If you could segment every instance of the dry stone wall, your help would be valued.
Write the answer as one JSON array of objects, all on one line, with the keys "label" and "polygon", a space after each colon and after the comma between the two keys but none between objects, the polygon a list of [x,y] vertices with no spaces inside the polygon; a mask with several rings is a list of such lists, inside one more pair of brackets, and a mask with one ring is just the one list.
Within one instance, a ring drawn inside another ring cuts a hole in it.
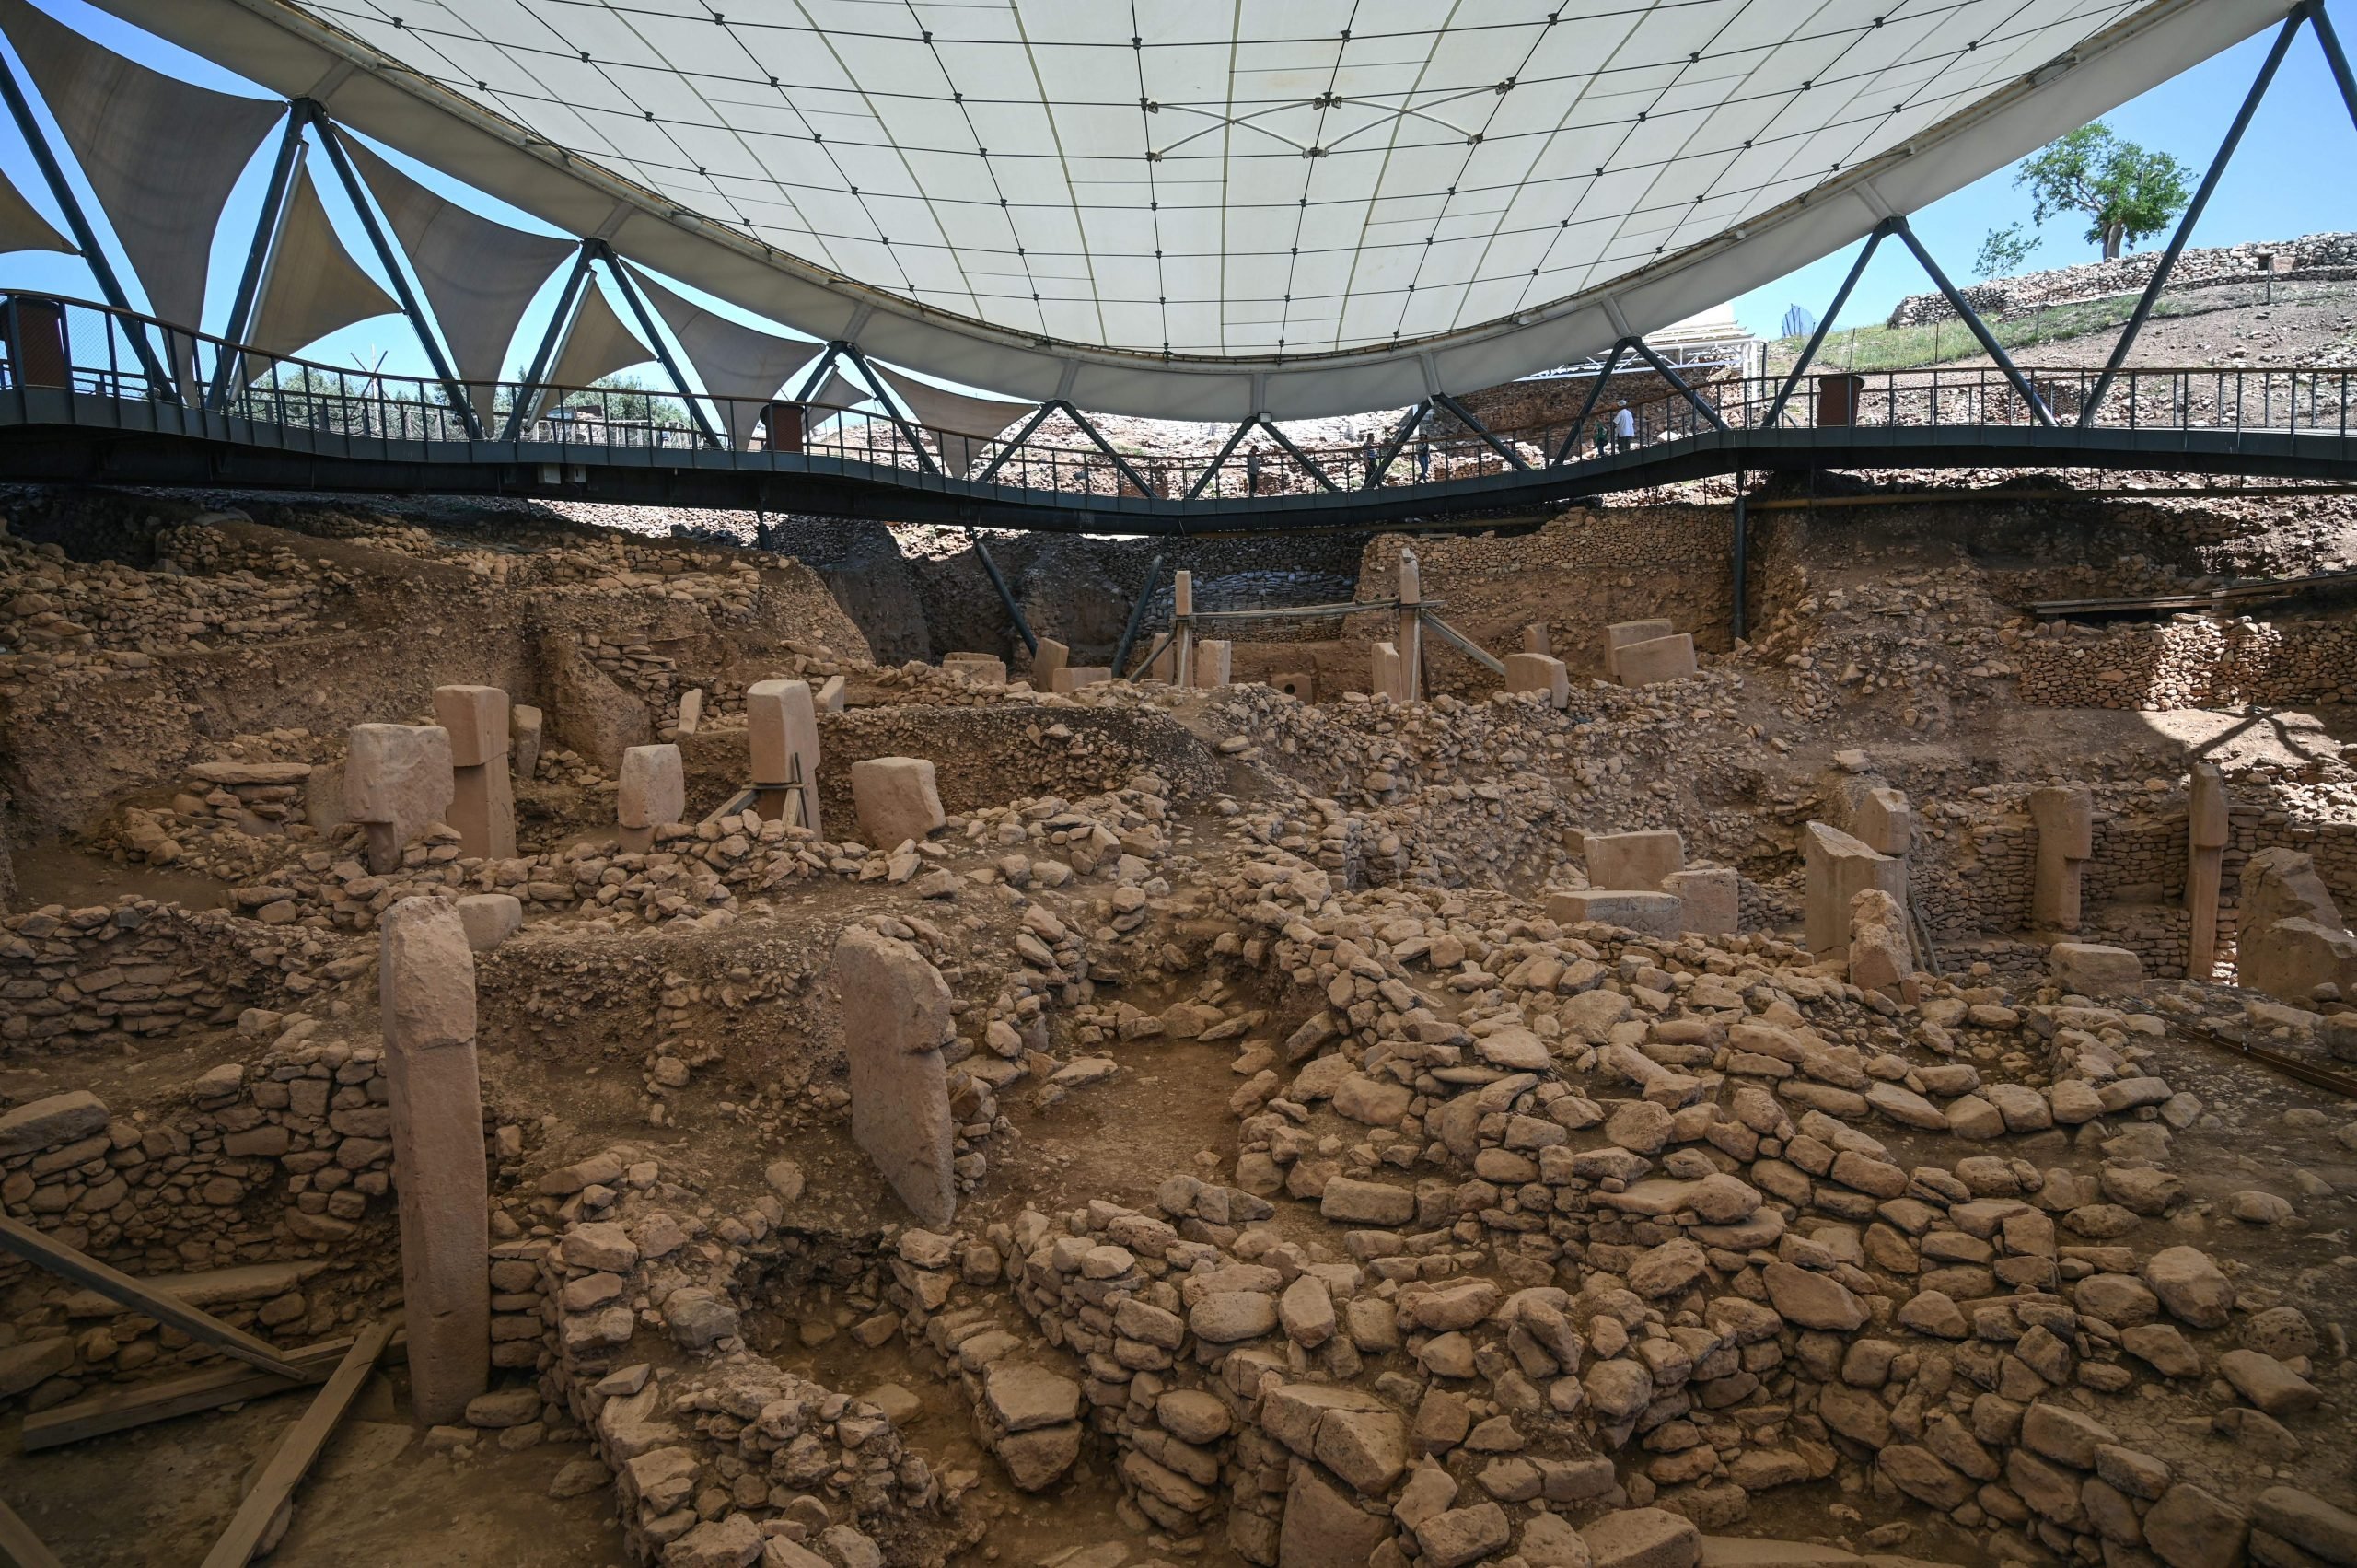
[{"label": "dry stone wall", "polygon": [[[2259,279],[2270,259],[2277,280],[2357,278],[2357,233],[2315,233],[2282,242],[2253,241],[2228,247],[2196,248],[2184,250],[2171,274],[2169,288],[2178,290]],[[1976,310],[1990,314],[2139,291],[2147,286],[2163,253],[2155,250],[1984,282],[1963,290]],[[1955,311],[1941,294],[1930,293],[1903,297],[1893,309],[1887,323],[1894,328],[1955,319]]]},{"label": "dry stone wall", "polygon": [[2165,625],[2126,628],[2092,636],[2082,633],[2025,638],[2014,646],[2023,702],[2040,706],[2154,709],[2357,703],[2357,628],[2344,620],[2266,621],[2180,617]]}]

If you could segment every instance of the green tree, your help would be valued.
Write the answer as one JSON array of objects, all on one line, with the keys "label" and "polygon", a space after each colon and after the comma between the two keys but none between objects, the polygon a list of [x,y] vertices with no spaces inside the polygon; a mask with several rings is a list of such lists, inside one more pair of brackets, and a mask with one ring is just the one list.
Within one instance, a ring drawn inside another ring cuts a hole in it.
[{"label": "green tree", "polygon": [[2169,155],[2121,139],[2099,121],[2057,139],[2023,163],[2014,183],[2028,187],[2034,198],[2033,217],[2038,224],[2063,213],[2084,214],[2089,220],[2085,240],[2102,246],[2105,259],[2117,258],[2123,246],[2165,229],[2189,202],[2189,169]]},{"label": "green tree", "polygon": [[1973,262],[1975,276],[1984,281],[2000,276],[2010,276],[2020,272],[2038,243],[2036,235],[2026,230],[2020,223],[1989,230]]}]

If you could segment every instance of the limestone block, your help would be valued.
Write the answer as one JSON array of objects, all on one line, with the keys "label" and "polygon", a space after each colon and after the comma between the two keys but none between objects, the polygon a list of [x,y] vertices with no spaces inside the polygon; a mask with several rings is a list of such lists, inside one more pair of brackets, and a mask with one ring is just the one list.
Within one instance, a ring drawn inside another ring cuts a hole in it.
[{"label": "limestone block", "polygon": [[1674,633],[1674,626],[1666,619],[1653,619],[1609,624],[1604,628],[1604,667],[1608,679],[1619,679],[1618,656],[1620,649],[1630,645],[1668,637]]},{"label": "limestone block", "polygon": [[1055,693],[1069,694],[1082,687],[1109,681],[1115,677],[1110,667],[1086,667],[1067,666],[1054,673],[1049,689]]},{"label": "limestone block", "polygon": [[1903,862],[1875,852],[1858,839],[1823,823],[1812,821],[1804,826],[1803,847],[1805,874],[1805,944],[1820,959],[1840,950],[1849,940],[1851,900],[1867,888],[1878,888],[1902,903],[1906,896]]},{"label": "limestone block", "polygon": [[1551,653],[1549,626],[1543,622],[1529,622],[1521,629],[1521,650],[1524,654],[1545,656]]},{"label": "limestone block", "polygon": [[476,1011],[473,958],[463,917],[451,903],[419,896],[398,901],[384,915],[380,938],[380,1012],[394,1167],[398,1173],[399,1213],[412,1404],[415,1419],[428,1424],[458,1422],[469,1401],[486,1389],[490,1366],[490,1302],[486,1161],[475,1046]]},{"label": "limestone block", "polygon": [[1676,831],[1655,830],[1606,834],[1591,833],[1585,836],[1585,855],[1589,883],[1596,888],[1658,889],[1669,875],[1684,868],[1682,838]]},{"label": "limestone block", "polygon": [[480,893],[464,896],[455,901],[471,951],[487,951],[496,947],[522,926],[523,913],[520,898],[507,893]]},{"label": "limestone block", "polygon": [[1509,692],[1535,691],[1548,692],[1551,705],[1559,710],[1567,706],[1569,696],[1569,673],[1563,662],[1541,652],[1509,653],[1503,661],[1505,667],[1504,690]]},{"label": "limestone block", "polygon": [[2340,910],[2315,868],[2313,857],[2305,852],[2278,847],[2261,850],[2249,856],[2242,869],[2238,919],[2243,931],[2260,930],[2285,919],[2305,919],[2338,930],[2342,924]]},{"label": "limestone block", "polygon": [[335,764],[320,764],[313,768],[305,786],[305,819],[310,826],[324,832],[351,819],[345,803],[344,767]]},{"label": "limestone block", "polygon": [[944,824],[946,818],[938,796],[935,764],[928,759],[885,757],[858,761],[851,766],[851,779],[855,808],[863,835],[871,846],[888,850],[908,840],[923,840]]},{"label": "limestone block", "polygon": [[[401,847],[431,825],[447,820],[455,788],[448,733],[441,727],[366,723],[351,728],[344,775],[344,806],[350,819],[386,830],[371,837],[376,844],[389,844],[395,862]],[[372,854],[375,870],[390,870],[389,864],[374,864],[384,857]]]},{"label": "limestone block", "polygon": [[619,768],[623,752],[632,746],[652,743],[655,738],[651,715],[642,699],[620,687],[577,647],[565,647],[554,660],[551,673],[555,739],[610,773]]},{"label": "limestone block", "polygon": [[758,789],[782,789],[792,780],[800,780],[804,826],[820,831],[819,798],[817,784],[820,758],[816,703],[807,681],[797,679],[770,679],[749,685],[746,695],[752,784]]},{"label": "limestone block", "polygon": [[910,944],[862,928],[851,928],[837,942],[831,962],[832,978],[841,1002],[855,1140],[923,1225],[946,1230],[954,1217],[953,1127],[946,1073],[940,1047],[955,1034],[949,990],[938,971]]},{"label": "limestone block", "polygon": [[685,814],[685,784],[683,761],[676,743],[631,747],[622,756],[617,798],[617,820],[622,828],[646,830],[680,821]]},{"label": "limestone block", "polygon": [[2091,790],[2084,784],[2034,789],[2028,797],[2028,811],[2038,830],[2032,903],[2032,923],[2037,928],[2074,933],[2080,924],[2082,883],[2084,863],[2092,854],[2093,802]]},{"label": "limestone block", "polygon": [[1399,703],[1408,702],[1405,670],[1398,647],[1390,642],[1378,642],[1373,645],[1372,655],[1371,690],[1377,698]]},{"label": "limestone block", "polygon": [[2229,831],[2229,811],[2222,776],[2215,765],[2197,764],[2190,771],[2189,781],[2188,839],[2188,868],[2183,899],[2189,913],[2187,975],[2195,980],[2209,980],[2215,970],[2217,926],[2223,870],[2223,855]]},{"label": "limestone block", "polygon": [[1883,889],[1871,887],[1861,889],[1851,900],[1848,943],[1848,981],[1858,988],[1895,996],[1908,996],[1913,988],[1912,945],[1908,934],[1903,908],[1897,899]]},{"label": "limestone block", "polygon": [[544,738],[544,714],[540,708],[530,704],[511,703],[509,709],[511,762],[514,776],[529,780],[535,773]]},{"label": "limestone block", "polygon": [[704,703],[704,695],[702,688],[693,688],[681,695],[673,729],[678,736],[689,736],[697,733],[700,726]]},{"label": "limestone block", "polygon": [[2143,979],[2140,957],[2129,949],[2097,944],[2058,942],[2049,951],[2050,975],[2067,992],[2092,997],[2139,990]]},{"label": "limestone block", "polygon": [[1913,830],[1911,808],[1905,794],[1894,788],[1885,786],[1870,789],[1860,802],[1854,814],[1853,835],[1879,854],[1903,857],[1911,848]]},{"label": "limestone block", "polygon": [[1040,636],[1031,660],[1030,682],[1037,691],[1052,691],[1054,673],[1069,666],[1070,651],[1066,645],[1055,639]]},{"label": "limestone block", "polygon": [[1634,687],[1690,677],[1698,671],[1692,635],[1681,633],[1622,645],[1617,652],[1618,678],[1621,685]]},{"label": "limestone block", "polygon": [[943,670],[959,674],[976,684],[1003,685],[1006,683],[1007,668],[1004,659],[994,655],[974,652],[954,652],[943,656],[942,665]]},{"label": "limestone block", "polygon": [[474,857],[510,858],[517,854],[516,816],[512,780],[505,755],[488,763],[454,770],[453,796],[445,822],[459,834],[462,854]]},{"label": "limestone block", "polygon": [[844,676],[837,675],[828,678],[819,689],[815,699],[817,709],[821,712],[840,714],[846,710],[846,684]]},{"label": "limestone block", "polygon": [[2229,839],[2229,804],[2220,771],[2215,765],[2199,764],[2190,769],[2189,794],[2189,841],[2194,847],[2223,848]]},{"label": "limestone block", "polygon": [[506,691],[493,686],[453,684],[435,688],[433,696],[436,720],[448,734],[453,765],[459,768],[477,767],[509,756],[511,749],[509,703]]},{"label": "limestone block", "polygon": [[1712,935],[1730,935],[1738,933],[1740,923],[1740,878],[1734,868],[1708,867],[1674,871],[1663,879],[1661,890],[1678,897],[1683,907],[1683,929]]},{"label": "limestone block", "polygon": [[1231,640],[1205,638],[1195,643],[1194,686],[1205,689],[1223,687],[1232,683],[1232,645]]},{"label": "limestone block", "polygon": [[2282,919],[2262,929],[2239,933],[2237,950],[2237,981],[2242,985],[2291,1002],[2312,1002],[2321,986],[2336,986],[2342,1000],[2357,995],[2357,935],[2343,928],[2304,918]]},{"label": "limestone block", "polygon": [[1306,703],[1316,701],[1316,677],[1314,671],[1301,671],[1269,675],[1267,684],[1278,691]]},{"label": "limestone block", "polygon": [[1562,924],[1592,921],[1626,928],[1646,935],[1673,939],[1685,928],[1681,900],[1675,895],[1655,890],[1627,889],[1589,889],[1550,895],[1548,905],[1549,916]]}]

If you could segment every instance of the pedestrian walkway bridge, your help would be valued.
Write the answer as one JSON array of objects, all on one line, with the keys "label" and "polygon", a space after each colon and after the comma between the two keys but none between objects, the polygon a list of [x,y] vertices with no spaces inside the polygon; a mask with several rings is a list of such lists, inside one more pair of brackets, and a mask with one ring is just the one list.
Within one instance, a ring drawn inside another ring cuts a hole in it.
[{"label": "pedestrian walkway bridge", "polygon": [[[1063,532],[1178,536],[1385,527],[1480,528],[1614,491],[1742,471],[1949,468],[2101,469],[2357,480],[2357,368],[2056,370],[2000,366],[1681,382],[1630,409],[1631,435],[1613,436],[1618,411],[1590,391],[1577,414],[1538,428],[1486,430],[1454,399],[1382,416],[1354,447],[1300,447],[1275,424],[1255,419],[1204,439],[1215,450],[1156,452],[1110,442],[1082,412],[1053,401],[995,432],[925,427],[885,400],[748,406],[633,389],[453,383],[377,375],[265,354],[101,306],[18,296],[0,306],[0,482],[481,495],[789,513]],[[721,433],[750,428],[741,448]]]}]

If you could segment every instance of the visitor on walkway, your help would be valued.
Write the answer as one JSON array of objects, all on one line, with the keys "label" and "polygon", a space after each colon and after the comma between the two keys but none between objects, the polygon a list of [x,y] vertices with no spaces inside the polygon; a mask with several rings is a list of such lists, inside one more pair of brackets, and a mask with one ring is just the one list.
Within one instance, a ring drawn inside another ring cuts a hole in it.
[{"label": "visitor on walkway", "polygon": [[1618,407],[1613,423],[1614,444],[1617,450],[1624,452],[1631,448],[1636,433],[1635,418],[1624,401]]}]

